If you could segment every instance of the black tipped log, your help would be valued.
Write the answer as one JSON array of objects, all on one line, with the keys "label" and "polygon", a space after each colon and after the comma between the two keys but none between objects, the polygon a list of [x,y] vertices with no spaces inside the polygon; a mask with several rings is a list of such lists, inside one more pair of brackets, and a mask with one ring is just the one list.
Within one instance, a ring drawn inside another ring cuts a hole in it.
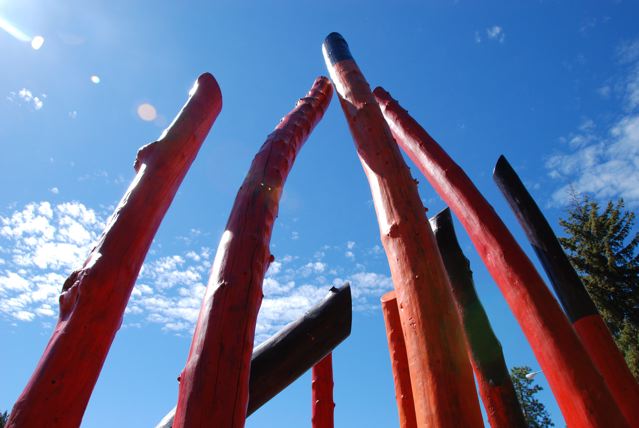
[{"label": "black tipped log", "polygon": [[[350,285],[346,284],[339,288],[333,287],[322,301],[312,308],[302,317],[286,326],[277,333],[255,348],[252,355],[249,385],[249,398],[247,416],[254,412],[293,382],[331,352],[346,338],[350,335],[352,319],[352,301]],[[175,411],[174,407],[155,428],[171,428]]]},{"label": "black tipped log", "polygon": [[336,32],[331,32],[326,38],[323,44],[323,48],[331,64],[334,65],[340,61],[353,59],[350,50],[346,41],[340,34]]},{"label": "black tipped log", "polygon": [[456,236],[450,210],[447,208],[430,219],[431,224],[444,265],[449,277],[455,301],[461,317],[473,367],[481,396],[491,427],[495,428],[508,427],[526,427],[525,419],[514,389],[502,351],[501,345],[493,331],[486,313],[476,293],[469,261],[463,253]]},{"label": "black tipped log", "polygon": [[576,272],[570,263],[550,225],[514,170],[503,155],[498,158],[493,174],[493,178],[505,197],[515,214],[549,278],[556,293],[569,319],[573,323],[587,316],[599,313]]}]

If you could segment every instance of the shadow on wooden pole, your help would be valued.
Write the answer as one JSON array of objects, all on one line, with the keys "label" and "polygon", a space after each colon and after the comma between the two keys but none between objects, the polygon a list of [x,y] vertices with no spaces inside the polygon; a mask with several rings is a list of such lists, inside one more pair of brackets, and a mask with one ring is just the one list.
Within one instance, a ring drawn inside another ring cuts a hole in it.
[{"label": "shadow on wooden pole", "polygon": [[588,353],[606,382],[615,400],[631,426],[639,426],[639,387],[614,341],[611,334],[580,279],[563,250],[550,225],[516,173],[503,155],[499,157],[493,173],[493,178],[511,207],[542,264],[567,315]]},{"label": "shadow on wooden pole", "polygon": [[401,312],[401,321],[405,340],[418,427],[482,427],[483,423],[460,320],[455,308],[448,280],[416,186],[364,77],[353,58],[343,37],[332,32],[325,40],[323,46],[324,58],[337,92],[361,162],[369,183],[380,229],[381,238],[387,257]]},{"label": "shadow on wooden pole", "polygon": [[416,428],[417,424],[409,370],[408,366],[408,362],[398,306],[395,291],[390,291],[382,296],[381,301],[382,310],[384,318],[388,345],[395,388],[395,396],[398,410],[399,424],[400,428]]},{"label": "shadow on wooden pole", "polygon": [[469,262],[463,253],[456,236],[450,211],[448,207],[429,220],[437,241],[438,247],[448,274],[457,306],[464,328],[471,361],[489,422],[492,428],[526,428],[527,426],[521,406],[517,398],[503,354],[501,345],[494,333],[487,315],[477,295]]},{"label": "shadow on wooden pole", "polygon": [[71,274],[62,287],[59,318],[51,338],[28,384],[16,402],[6,427],[76,427],[80,425],[85,409],[122,318],[141,266],[158,227],[184,177],[222,107],[222,98],[219,86],[211,74],[206,73],[200,76],[191,90],[190,97],[174,121],[158,140],[141,148],[138,152],[135,164],[136,175],[83,266]]},{"label": "shadow on wooden pole", "polygon": [[285,181],[292,167],[297,154],[328,106],[332,95],[332,86],[326,77],[318,77],[306,97],[300,99],[296,106],[277,126],[259,150],[237,195],[227,224],[220,241],[196,326],[188,358],[181,376],[174,426],[178,428],[206,426],[214,422],[218,426],[228,428],[244,427],[248,402],[249,372],[257,315],[262,299],[262,284],[266,270],[273,259],[269,247],[271,235]]},{"label": "shadow on wooden pole", "polygon": [[558,304],[528,258],[493,209],[465,173],[412,117],[382,88],[375,88],[375,95],[397,142],[415,163],[430,183],[459,219],[467,232],[522,328],[547,378],[568,425],[581,428],[606,426],[625,427],[626,423],[603,379],[588,356],[584,348]]},{"label": "shadow on wooden pole", "polygon": [[[333,287],[324,299],[312,308],[302,317],[288,325],[255,348],[252,355],[249,385],[249,396],[247,416],[249,416],[315,365],[325,356],[330,353],[345,339],[350,335],[352,319],[352,302],[350,286],[347,284],[338,288]],[[175,408],[165,416],[155,428],[171,428],[175,413]]]}]

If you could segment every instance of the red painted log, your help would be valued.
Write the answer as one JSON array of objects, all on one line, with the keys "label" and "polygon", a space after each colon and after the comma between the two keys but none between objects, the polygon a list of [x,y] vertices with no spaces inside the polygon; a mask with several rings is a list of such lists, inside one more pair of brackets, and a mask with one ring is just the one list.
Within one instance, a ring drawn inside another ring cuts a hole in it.
[{"label": "red painted log", "polygon": [[262,298],[262,282],[269,263],[273,260],[269,247],[272,230],[284,184],[298,152],[315,125],[319,122],[330,101],[332,89],[328,78],[320,77],[315,82],[311,90],[281,122],[269,136],[257,154],[239,191],[218,248],[196,326],[187,363],[181,376],[176,414],[174,424],[175,428],[208,426],[213,420],[217,426],[231,428],[244,426],[247,411],[250,363],[253,346],[256,319]]},{"label": "red painted log", "polygon": [[[249,385],[249,396],[247,416],[250,415],[310,369],[342,342],[351,333],[352,311],[351,286],[347,284],[339,288],[332,288],[324,299],[297,320],[289,324],[254,349],[252,354]],[[175,412],[174,407],[155,428],[172,428]]]},{"label": "red painted log", "polygon": [[400,310],[402,327],[404,335],[418,426],[453,427],[479,427],[483,424],[471,367],[469,363],[460,320],[453,303],[450,286],[416,186],[364,77],[351,55],[344,39],[338,33],[332,33],[326,39],[323,46],[325,60],[333,80],[361,162],[369,182],[380,228],[381,238],[388,260]]},{"label": "red painted log", "polygon": [[430,219],[440,253],[450,280],[456,304],[462,320],[471,361],[489,423],[492,428],[527,428],[527,424],[513,385],[502,351],[501,345],[494,333],[487,315],[477,295],[469,263],[457,241],[450,210],[447,208]]},{"label": "red painted log", "polygon": [[124,311],[143,261],[158,227],[188,169],[221,109],[222,103],[221,92],[213,76],[207,73],[200,76],[191,91],[189,99],[175,120],[157,141],[140,148],[135,163],[136,176],[113,214],[100,238],[81,268],[71,274],[64,284],[60,298],[60,315],[52,336],[28,384],[16,402],[6,427],[76,427],[80,425],[85,409],[115,335],[121,324]]},{"label": "red painted log", "polygon": [[522,328],[548,380],[568,425],[575,427],[627,426],[605,383],[595,367],[561,309],[530,261],[510,233],[504,224],[464,172],[413,118],[382,88],[376,88],[375,94],[394,136],[399,144],[419,168],[437,192],[459,218]]},{"label": "red painted log", "polygon": [[400,428],[416,428],[417,424],[409,370],[408,362],[398,306],[395,291],[390,291],[382,296],[381,301],[382,310],[384,317],[386,331],[395,388],[395,394],[398,410],[399,424]]},{"label": "red painted log", "polygon": [[332,354],[328,354],[312,368],[312,428],[334,428],[334,409],[335,405],[333,401],[333,381],[332,358]]},{"label": "red painted log", "polygon": [[493,173],[493,178],[511,206],[541,262],[567,315],[588,353],[606,382],[617,404],[621,409],[631,426],[639,426],[639,385],[628,368],[624,359],[577,273],[568,259],[550,225],[516,173],[504,156],[500,156]]}]

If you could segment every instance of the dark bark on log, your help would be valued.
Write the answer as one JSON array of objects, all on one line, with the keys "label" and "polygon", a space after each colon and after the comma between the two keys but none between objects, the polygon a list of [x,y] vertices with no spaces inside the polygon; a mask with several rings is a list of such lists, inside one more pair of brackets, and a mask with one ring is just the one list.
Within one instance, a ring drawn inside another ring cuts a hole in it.
[{"label": "dark bark on log", "polygon": [[550,225],[516,173],[504,156],[500,156],[493,173],[493,177],[515,214],[534,250],[539,258],[568,317],[590,356],[606,382],[617,404],[621,409],[631,426],[639,426],[639,386],[626,364],[609,331],[579,277],[562,248]]},{"label": "dark bark on log", "polygon": [[568,425],[578,427],[627,426],[624,418],[614,401],[603,379],[593,364],[565,315],[528,258],[492,208],[465,173],[412,117],[382,88],[376,88],[375,95],[398,143],[415,163],[437,192],[457,216],[463,225],[522,328],[547,378]]},{"label": "dark bark on log", "polygon": [[320,77],[315,82],[311,90],[281,122],[269,136],[256,156],[237,196],[219,245],[195,330],[188,359],[181,377],[174,426],[181,428],[201,427],[215,421],[217,426],[235,428],[244,426],[248,404],[249,372],[256,320],[262,297],[262,282],[268,266],[273,259],[269,249],[271,234],[284,184],[298,152],[314,127],[322,117],[331,100],[332,88],[328,78]]},{"label": "dark bark on log", "polygon": [[398,306],[395,291],[390,291],[381,297],[381,304],[384,317],[386,332],[395,388],[395,396],[398,408],[399,428],[416,428],[417,424],[409,370],[408,362]]},{"label": "dark bark on log", "polygon": [[503,354],[501,345],[494,333],[487,315],[477,295],[469,262],[463,253],[456,236],[450,210],[447,208],[430,219],[440,252],[449,277],[458,310],[462,319],[471,361],[489,422],[492,428],[526,428],[527,424],[522,409],[515,392]]},{"label": "dark bark on log", "polygon": [[[250,415],[296,380],[332,351],[350,335],[352,319],[352,303],[350,286],[347,284],[339,288],[332,288],[326,297],[299,319],[289,324],[270,338],[255,348],[252,355],[249,386],[249,398],[247,416]],[[165,416],[155,428],[171,428],[175,412],[175,408]]]},{"label": "dark bark on log", "polygon": [[333,399],[333,381],[332,354],[328,354],[323,359],[313,366],[312,373],[312,428],[334,428],[334,409],[335,405]]},{"label": "dark bark on log", "polygon": [[60,298],[60,315],[52,336],[30,380],[11,412],[7,427],[76,427],[80,425],[85,409],[115,335],[121,324],[124,311],[145,256],[160,223],[184,177],[222,107],[221,92],[213,76],[207,73],[199,77],[185,106],[159,140],[140,148],[135,163],[136,176],[109,221],[103,233],[82,267],[71,274],[64,284]]},{"label": "dark bark on log", "polygon": [[398,301],[410,372],[418,426],[456,426],[481,427],[483,423],[459,317],[456,311],[447,277],[416,186],[364,77],[351,55],[344,39],[338,33],[332,33],[326,39],[323,46],[324,57],[334,83],[361,162],[369,182],[380,228],[381,239],[387,256]]}]

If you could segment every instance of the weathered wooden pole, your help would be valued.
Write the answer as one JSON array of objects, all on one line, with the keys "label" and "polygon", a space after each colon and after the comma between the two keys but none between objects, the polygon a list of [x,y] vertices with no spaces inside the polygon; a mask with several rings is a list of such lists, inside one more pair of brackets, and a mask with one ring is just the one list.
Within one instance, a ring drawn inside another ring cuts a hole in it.
[{"label": "weathered wooden pole", "polygon": [[568,425],[575,427],[627,426],[607,387],[561,309],[530,261],[491,206],[484,198],[464,172],[413,118],[382,88],[376,88],[375,95],[398,143],[415,163],[437,192],[457,216],[463,225],[522,328],[548,380]]},{"label": "weathered wooden pole", "polygon": [[493,178],[511,206],[541,262],[566,313],[576,332],[593,361],[606,382],[617,404],[621,409],[631,426],[639,426],[639,387],[592,300],[563,250],[550,225],[516,173],[503,155],[499,157],[493,173]]},{"label": "weathered wooden pole", "polygon": [[399,306],[409,365],[418,427],[442,427],[454,426],[481,427],[483,423],[459,317],[455,309],[448,280],[416,186],[364,77],[350,53],[346,41],[338,33],[331,33],[323,43],[323,53],[353,137],[361,163],[368,179],[379,223],[381,238],[388,259]]},{"label": "weathered wooden pole", "polygon": [[328,354],[323,359],[313,366],[312,371],[312,428],[334,428],[334,409],[335,405],[333,399],[333,381],[332,354]]},{"label": "weathered wooden pole", "polygon": [[222,107],[222,95],[213,75],[206,73],[198,78],[185,105],[174,121],[158,140],[141,148],[138,152],[134,167],[137,173],[98,241],[81,268],[71,274],[62,287],[59,319],[47,346],[29,382],[12,409],[7,427],[78,427],[112,342],[121,324],[124,311],[143,261],[158,227],[178,188]]},{"label": "weathered wooden pole", "polygon": [[[339,288],[332,288],[324,299],[312,308],[302,317],[286,326],[277,333],[255,348],[252,355],[249,385],[249,396],[247,417],[254,412],[320,361],[323,357],[330,353],[350,334],[352,317],[352,303],[350,286],[347,284]],[[174,407],[155,428],[171,428],[175,413]]]},{"label": "weathered wooden pole", "polygon": [[408,362],[398,306],[395,291],[390,291],[382,296],[381,301],[382,310],[384,317],[387,338],[395,388],[395,396],[398,410],[399,424],[400,428],[416,428],[417,424],[409,370],[408,366]]},{"label": "weathered wooden pole", "polygon": [[494,333],[487,315],[476,293],[469,261],[464,255],[456,237],[450,210],[447,208],[430,219],[431,226],[435,235],[439,250],[448,274],[457,306],[464,328],[471,361],[489,422],[492,428],[508,428],[515,427],[526,428],[527,424],[520,404],[517,398],[502,351],[501,345]]},{"label": "weathered wooden pole", "polygon": [[284,184],[298,152],[314,127],[322,117],[331,99],[332,88],[328,78],[320,77],[315,81],[311,90],[279,124],[269,136],[257,154],[239,191],[218,248],[196,326],[187,363],[181,376],[174,426],[178,428],[206,426],[214,421],[217,426],[232,428],[244,426],[248,403],[249,373],[256,319],[262,298],[262,282],[269,264],[273,259],[269,249],[271,234]]}]

